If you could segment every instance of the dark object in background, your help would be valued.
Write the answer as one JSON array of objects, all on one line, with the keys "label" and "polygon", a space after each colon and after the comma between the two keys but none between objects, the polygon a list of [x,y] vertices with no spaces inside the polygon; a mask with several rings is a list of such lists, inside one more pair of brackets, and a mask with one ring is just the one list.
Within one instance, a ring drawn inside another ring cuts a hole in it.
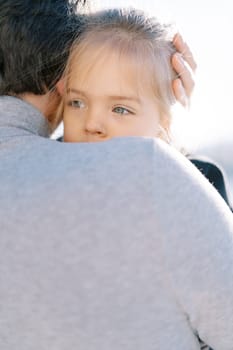
[{"label": "dark object in background", "polygon": [[230,203],[226,188],[225,179],[223,174],[220,168],[215,164],[210,161],[190,157],[188,158],[197,168],[209,181],[217,190],[226,202],[232,211],[233,213],[233,209]]}]

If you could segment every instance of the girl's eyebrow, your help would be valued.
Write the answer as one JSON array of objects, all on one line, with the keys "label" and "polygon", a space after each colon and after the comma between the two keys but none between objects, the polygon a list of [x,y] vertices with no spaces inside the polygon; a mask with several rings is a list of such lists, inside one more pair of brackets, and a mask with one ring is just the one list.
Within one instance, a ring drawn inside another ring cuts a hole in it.
[{"label": "girl's eyebrow", "polygon": [[79,90],[73,88],[69,88],[67,91],[67,93],[74,93],[80,95],[85,96],[85,93]]},{"label": "girl's eyebrow", "polygon": [[139,97],[135,96],[126,96],[116,95],[107,96],[110,98],[108,99],[117,100],[122,100],[120,101],[124,100],[136,102],[139,104],[141,103],[141,101]]},{"label": "girl's eyebrow", "polygon": [[[137,96],[132,96],[114,95],[108,95],[106,96],[109,100],[124,101],[132,101],[137,103],[140,104],[141,102],[140,98]],[[67,93],[74,93],[79,95],[80,96],[86,96],[87,94],[83,91],[73,88],[69,88],[67,91]]]}]

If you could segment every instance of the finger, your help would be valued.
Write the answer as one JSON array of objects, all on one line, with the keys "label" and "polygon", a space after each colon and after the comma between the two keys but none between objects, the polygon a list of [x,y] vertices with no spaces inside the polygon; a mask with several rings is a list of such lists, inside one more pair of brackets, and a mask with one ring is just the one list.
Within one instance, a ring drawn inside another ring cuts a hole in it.
[{"label": "finger", "polygon": [[189,102],[185,92],[184,88],[180,79],[178,78],[172,82],[173,92],[177,101],[181,103],[184,107],[187,107],[189,104]]},{"label": "finger", "polygon": [[195,85],[192,72],[187,64],[186,65],[181,55],[177,53],[175,53],[172,57],[172,65],[177,74],[177,77],[180,78],[181,81],[186,92],[187,97],[190,97]]},{"label": "finger", "polygon": [[185,43],[182,37],[178,32],[174,37],[173,42],[173,44],[178,52],[181,54],[184,59],[188,64],[193,71],[194,72],[196,71],[197,65],[195,61],[192,53],[187,43]]}]

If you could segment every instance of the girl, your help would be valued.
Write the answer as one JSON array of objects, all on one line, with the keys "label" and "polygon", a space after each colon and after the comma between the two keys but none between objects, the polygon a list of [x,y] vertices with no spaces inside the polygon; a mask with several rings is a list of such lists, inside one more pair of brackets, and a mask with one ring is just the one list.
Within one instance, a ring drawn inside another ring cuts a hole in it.
[{"label": "girl", "polygon": [[135,10],[119,9],[113,9],[93,14],[85,17],[83,31],[72,48],[65,75],[62,113],[64,125],[64,142],[79,142],[102,141],[115,137],[126,136],[139,136],[158,137],[170,142],[171,107],[176,100],[172,90],[172,81],[176,78],[175,73],[171,67],[171,55],[176,52],[171,39],[173,35],[169,26],[161,24],[154,18],[146,18],[143,13]]}]

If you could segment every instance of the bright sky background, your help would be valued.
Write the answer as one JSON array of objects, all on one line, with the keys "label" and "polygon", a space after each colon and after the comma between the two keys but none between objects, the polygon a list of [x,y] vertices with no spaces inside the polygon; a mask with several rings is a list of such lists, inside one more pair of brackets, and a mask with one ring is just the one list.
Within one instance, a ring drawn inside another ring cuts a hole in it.
[{"label": "bright sky background", "polygon": [[194,148],[215,142],[228,139],[233,140],[233,88],[232,90],[233,77],[233,0],[164,0],[160,1],[152,0],[95,0],[96,8],[120,6],[132,6],[146,10],[151,15],[155,15],[160,18],[177,23],[177,27],[191,48],[197,61],[198,67],[196,74],[196,88],[193,96],[191,110],[186,115],[181,109],[177,109],[176,113],[180,116],[175,118],[176,128],[181,136],[181,140],[186,145]]}]

